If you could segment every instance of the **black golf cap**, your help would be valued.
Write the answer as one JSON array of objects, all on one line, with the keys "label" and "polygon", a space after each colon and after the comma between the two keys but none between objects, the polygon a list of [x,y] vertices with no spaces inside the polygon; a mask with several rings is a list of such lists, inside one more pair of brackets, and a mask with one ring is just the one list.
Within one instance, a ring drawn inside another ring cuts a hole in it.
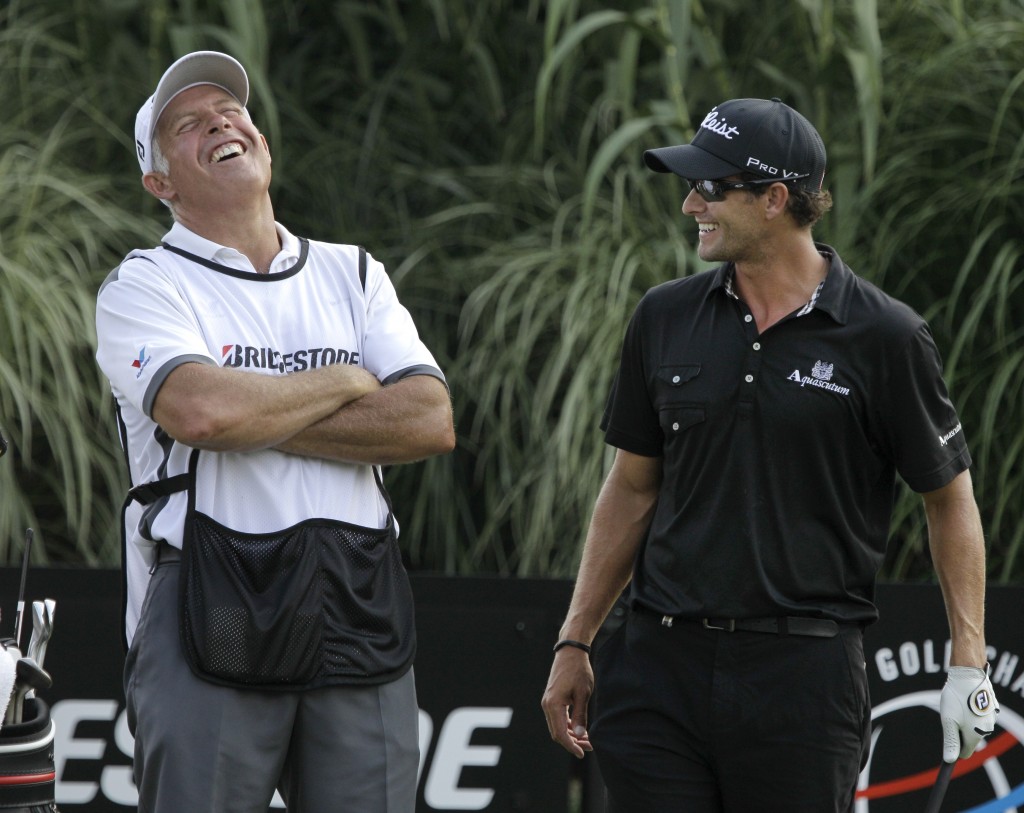
[{"label": "black golf cap", "polygon": [[660,172],[671,172],[690,180],[716,180],[740,173],[749,172],[762,177],[782,180],[797,175],[807,175],[793,184],[814,191],[822,187],[826,166],[826,152],[820,135],[804,116],[777,98],[769,99],[736,99],[719,104],[708,113],[690,144],[651,149],[644,152],[644,161],[650,169]]}]

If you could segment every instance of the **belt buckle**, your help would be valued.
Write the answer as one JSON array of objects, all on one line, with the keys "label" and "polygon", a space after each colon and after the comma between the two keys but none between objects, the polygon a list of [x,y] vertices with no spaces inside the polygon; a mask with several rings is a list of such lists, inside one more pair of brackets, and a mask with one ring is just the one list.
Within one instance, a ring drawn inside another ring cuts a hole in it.
[{"label": "belt buckle", "polygon": [[[701,620],[703,628],[710,630],[717,630],[729,632],[734,632],[736,628],[736,623],[735,619],[718,619],[702,618]],[[723,626],[718,623],[711,623],[715,621],[726,624]]]}]

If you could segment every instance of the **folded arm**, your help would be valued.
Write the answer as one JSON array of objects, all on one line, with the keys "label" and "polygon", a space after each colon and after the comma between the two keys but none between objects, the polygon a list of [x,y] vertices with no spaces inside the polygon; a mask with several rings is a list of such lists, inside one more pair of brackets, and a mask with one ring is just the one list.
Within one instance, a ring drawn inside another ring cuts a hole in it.
[{"label": "folded arm", "polygon": [[353,462],[385,465],[409,462],[452,451],[455,443],[451,402],[446,386],[438,379],[429,375],[413,375],[378,389],[350,402],[277,445],[280,451],[301,455]]},{"label": "folded arm", "polygon": [[215,451],[247,451],[272,447],[293,454],[362,463],[385,464],[407,462],[450,451],[455,443],[450,399],[444,383],[430,376],[414,375],[385,387],[368,371],[354,365],[335,365],[284,376],[273,376],[188,362],[173,370],[161,387],[154,402],[153,417],[171,437],[191,447]]},{"label": "folded arm", "polygon": [[215,451],[246,451],[271,447],[281,443],[347,404],[382,387],[373,375],[354,365],[334,365],[284,376],[268,375],[198,363],[190,362],[176,367],[162,384],[154,401],[152,417],[174,439],[192,447]]}]

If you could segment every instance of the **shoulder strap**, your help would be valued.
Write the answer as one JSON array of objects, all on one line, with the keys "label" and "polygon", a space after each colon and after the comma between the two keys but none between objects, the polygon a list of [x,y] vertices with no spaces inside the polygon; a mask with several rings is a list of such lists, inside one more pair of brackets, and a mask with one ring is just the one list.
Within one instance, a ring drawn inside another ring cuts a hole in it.
[{"label": "shoulder strap", "polygon": [[190,477],[188,472],[171,477],[142,484],[129,490],[128,495],[129,501],[136,501],[143,505],[148,505],[165,496],[188,489]]},{"label": "shoulder strap", "polygon": [[391,499],[389,493],[383,483],[382,479],[382,475],[379,467],[375,465],[371,465],[375,481],[388,509],[388,525],[393,521],[393,509]]},{"label": "shoulder strap", "polygon": [[366,251],[363,246],[359,246],[359,277],[362,289],[365,293],[366,284],[367,268]]}]

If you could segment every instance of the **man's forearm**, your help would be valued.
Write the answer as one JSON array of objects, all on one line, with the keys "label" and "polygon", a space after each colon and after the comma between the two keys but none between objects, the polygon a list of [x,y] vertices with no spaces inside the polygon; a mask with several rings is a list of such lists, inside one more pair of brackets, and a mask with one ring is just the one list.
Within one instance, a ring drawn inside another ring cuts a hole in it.
[{"label": "man's forearm", "polygon": [[596,502],[571,603],[560,633],[561,638],[591,642],[611,608],[629,582],[637,552],[655,511],[660,480],[661,459],[643,458],[620,451]]},{"label": "man's forearm", "polygon": [[416,374],[363,396],[292,436],[275,447],[281,451],[299,455],[351,462],[385,465],[410,462],[451,451],[455,443],[451,404],[447,389],[441,381],[431,376]]},{"label": "man's forearm", "polygon": [[934,566],[939,579],[946,607],[952,642],[951,665],[984,666],[986,661],[984,632],[985,548],[982,527],[968,472],[964,472],[949,486],[925,497],[930,545]]},{"label": "man's forearm", "polygon": [[360,397],[379,389],[381,385],[371,373],[353,365],[335,365],[283,376],[262,374],[196,363],[185,363],[173,370],[160,388],[153,406],[153,419],[174,439],[189,446],[214,451],[247,451],[273,447]]}]

